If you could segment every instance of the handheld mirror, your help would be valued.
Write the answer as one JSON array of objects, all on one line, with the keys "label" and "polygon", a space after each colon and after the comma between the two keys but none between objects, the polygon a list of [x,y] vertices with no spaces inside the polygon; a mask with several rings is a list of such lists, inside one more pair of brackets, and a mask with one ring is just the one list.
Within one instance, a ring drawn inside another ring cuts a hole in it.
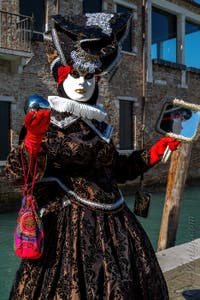
[{"label": "handheld mirror", "polygon": [[173,100],[165,102],[163,106],[155,127],[156,131],[164,135],[175,138],[181,141],[192,142],[197,139],[200,133],[200,105],[186,102],[182,100],[177,99],[173,99]]}]

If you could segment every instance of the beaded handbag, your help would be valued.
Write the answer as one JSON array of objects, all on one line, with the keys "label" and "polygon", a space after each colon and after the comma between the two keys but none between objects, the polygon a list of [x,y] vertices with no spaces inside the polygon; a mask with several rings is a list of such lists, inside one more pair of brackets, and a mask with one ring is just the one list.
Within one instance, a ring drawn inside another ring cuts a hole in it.
[{"label": "beaded handbag", "polygon": [[22,201],[22,205],[19,211],[17,221],[17,225],[14,231],[15,243],[14,248],[17,256],[23,259],[37,259],[41,257],[43,250],[44,238],[44,234],[43,225],[41,220],[37,212],[36,207],[36,203],[34,198],[31,194],[25,196]]},{"label": "beaded handbag", "polygon": [[37,211],[37,204],[35,199],[33,195],[33,191],[34,185],[36,179],[37,165],[37,157],[34,166],[34,172],[31,184],[29,188],[28,181],[31,167],[32,163],[32,156],[30,156],[30,160],[27,174],[26,175],[24,161],[22,150],[21,155],[22,166],[24,173],[24,196],[21,207],[18,213],[17,225],[14,231],[14,249],[17,256],[23,259],[37,259],[41,257],[43,252],[44,240],[44,233],[43,224],[41,219]]}]

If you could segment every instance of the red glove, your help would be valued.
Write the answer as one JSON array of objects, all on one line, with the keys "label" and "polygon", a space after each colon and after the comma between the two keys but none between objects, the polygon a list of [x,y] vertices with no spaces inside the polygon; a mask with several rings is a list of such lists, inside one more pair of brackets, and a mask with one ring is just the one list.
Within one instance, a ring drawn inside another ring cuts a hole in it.
[{"label": "red glove", "polygon": [[152,166],[159,162],[161,160],[164,153],[167,147],[168,146],[171,151],[175,151],[180,143],[177,139],[169,137],[164,137],[162,138],[150,148],[149,153],[150,158],[149,159],[149,166]]},{"label": "red glove", "polygon": [[24,141],[25,146],[28,152],[36,156],[38,152],[42,151],[41,143],[44,136],[49,126],[50,122],[50,110],[46,110],[30,111],[25,117],[24,122],[24,126],[25,126],[27,130],[27,134]]}]

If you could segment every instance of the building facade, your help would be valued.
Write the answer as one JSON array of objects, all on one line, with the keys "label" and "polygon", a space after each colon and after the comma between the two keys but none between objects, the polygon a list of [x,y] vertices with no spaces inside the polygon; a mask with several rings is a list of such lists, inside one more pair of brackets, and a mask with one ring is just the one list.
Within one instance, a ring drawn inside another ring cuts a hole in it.
[{"label": "building facade", "polygon": [[[155,124],[163,104],[167,100],[173,98],[179,98],[189,102],[200,104],[200,56],[198,55],[200,47],[200,6],[199,1],[183,0],[97,0],[93,1],[87,0],[74,1],[70,0],[9,0],[11,1],[0,0],[0,136],[1,140],[0,155],[0,164],[1,168],[5,165],[6,157],[11,148],[18,143],[18,138],[24,116],[24,102],[27,97],[36,93],[46,97],[56,93],[56,84],[51,74],[45,52],[45,47],[43,39],[43,33],[51,28],[51,15],[59,13],[66,16],[77,15],[88,12],[129,12],[133,15],[129,33],[123,45],[122,57],[119,68],[114,72],[101,80],[99,101],[107,108],[109,115],[109,120],[115,128],[113,139],[120,152],[127,153],[134,149],[139,149],[150,146],[162,136],[155,131]],[[169,166],[169,162],[165,164],[159,164],[145,175],[145,181],[147,185],[158,185],[166,183]],[[198,180],[200,176],[200,143],[198,139],[193,145],[188,180]],[[2,194],[8,186],[3,183],[0,188]]]}]

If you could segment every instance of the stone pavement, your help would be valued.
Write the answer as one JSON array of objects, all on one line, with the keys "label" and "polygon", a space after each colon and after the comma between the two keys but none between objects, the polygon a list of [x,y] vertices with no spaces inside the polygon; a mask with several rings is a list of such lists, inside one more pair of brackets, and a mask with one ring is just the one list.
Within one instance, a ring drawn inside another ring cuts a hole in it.
[{"label": "stone pavement", "polygon": [[200,300],[200,238],[189,243],[184,244],[177,246],[158,252],[157,253],[157,257],[166,280],[168,285],[169,293],[170,300]]},{"label": "stone pavement", "polygon": [[167,282],[168,288],[169,290],[170,300],[180,300],[184,299],[189,300],[200,300],[200,259],[194,261],[184,265],[176,268],[173,270],[164,273],[165,278]]}]

